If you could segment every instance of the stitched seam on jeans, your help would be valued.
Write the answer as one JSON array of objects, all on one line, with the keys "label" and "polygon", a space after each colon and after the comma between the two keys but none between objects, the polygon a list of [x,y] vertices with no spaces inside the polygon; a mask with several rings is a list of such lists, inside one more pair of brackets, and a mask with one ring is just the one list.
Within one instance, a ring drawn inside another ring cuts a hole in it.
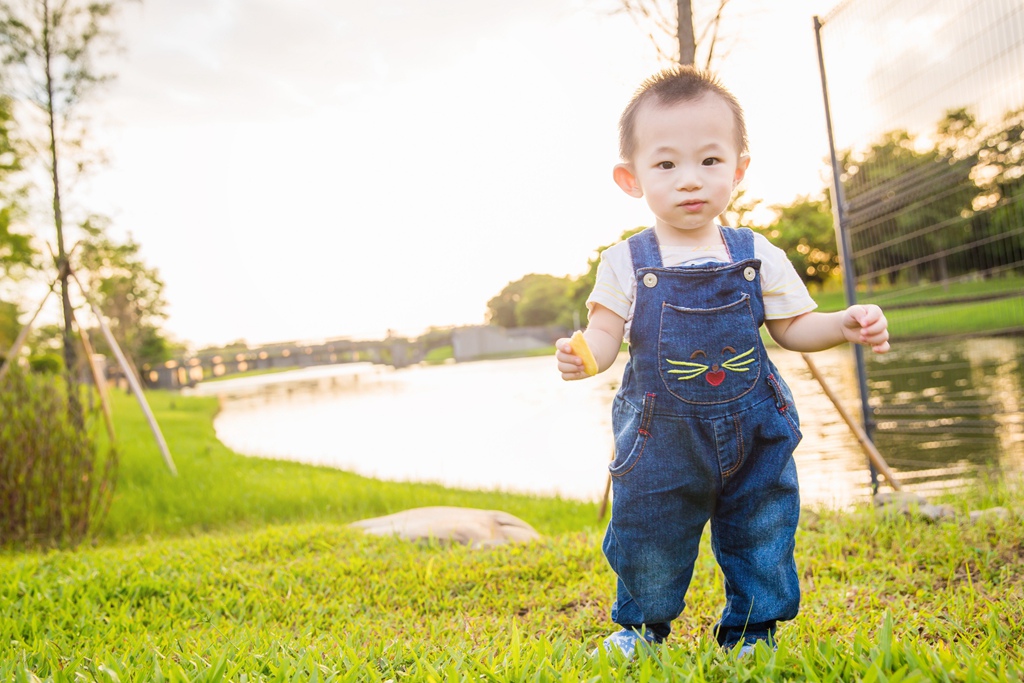
[{"label": "stitched seam on jeans", "polygon": [[781,413],[785,413],[788,411],[789,405],[785,399],[782,391],[777,379],[775,377],[771,372],[767,377],[768,380],[773,389],[776,399],[776,408]]},{"label": "stitched seam on jeans", "polygon": [[654,401],[656,394],[652,393],[647,393],[644,400],[643,413],[641,420],[641,425],[637,432],[643,437],[643,443],[635,457],[632,465],[624,471],[610,473],[616,477],[620,477],[630,472],[639,462],[644,452],[650,436],[648,429],[654,413]]},{"label": "stitched seam on jeans", "polygon": [[776,394],[776,406],[778,411],[795,437],[802,440],[802,435],[795,423],[794,413],[789,410],[791,404],[784,400],[783,394],[777,380],[773,374],[769,374],[768,379]]},{"label": "stitched seam on jeans", "polygon": [[733,418],[735,433],[736,431],[737,455],[737,463],[730,469],[723,473],[723,477],[727,477],[736,472],[742,465],[744,460],[743,453],[744,453],[742,431],[740,427],[740,421],[737,416]]},{"label": "stitched seam on jeans", "polygon": [[792,418],[790,413],[786,412],[784,416],[787,424],[795,437],[802,440],[802,435],[799,430],[795,425]]},{"label": "stitched seam on jeans", "polygon": [[641,458],[646,447],[649,438],[645,436],[640,450],[635,457],[634,461],[630,468],[624,471],[620,472],[612,473],[612,476],[620,477],[630,472],[638,463]]},{"label": "stitched seam on jeans", "polygon": [[645,394],[641,424],[638,431],[642,435],[646,437],[650,436],[650,424],[653,418],[654,408],[654,402],[656,394],[649,392]]}]

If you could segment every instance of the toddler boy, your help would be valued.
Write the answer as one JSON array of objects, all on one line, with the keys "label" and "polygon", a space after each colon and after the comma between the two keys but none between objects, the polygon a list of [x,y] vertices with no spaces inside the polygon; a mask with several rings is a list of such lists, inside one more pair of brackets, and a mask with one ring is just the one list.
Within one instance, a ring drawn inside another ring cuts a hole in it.
[{"label": "toddler boy", "polygon": [[[644,198],[656,218],[653,226],[603,252],[594,289],[588,300],[589,323],[584,336],[601,372],[613,363],[625,338],[631,355],[612,409],[616,456],[610,467],[615,497],[602,549],[619,580],[611,618],[623,628],[605,639],[605,647],[632,657],[638,642],[661,643],[683,609],[703,529],[711,521],[712,549],[725,577],[726,604],[715,630],[720,645],[747,653],[759,639],[773,646],[777,622],[796,617],[801,593],[793,553],[800,503],[793,452],[801,437],[791,393],[766,353],[758,330],[763,323],[780,347],[806,352],[826,349],[847,341],[867,345],[880,354],[889,350],[886,318],[878,307],[856,305],[836,313],[819,313],[785,253],[751,230],[720,227],[716,223],[750,164],[743,113],[736,99],[711,75],[687,66],[656,73],[640,87],[620,118],[620,162],[612,173],[617,186],[634,198]],[[587,377],[567,338],[557,341],[557,366],[565,381]]]}]

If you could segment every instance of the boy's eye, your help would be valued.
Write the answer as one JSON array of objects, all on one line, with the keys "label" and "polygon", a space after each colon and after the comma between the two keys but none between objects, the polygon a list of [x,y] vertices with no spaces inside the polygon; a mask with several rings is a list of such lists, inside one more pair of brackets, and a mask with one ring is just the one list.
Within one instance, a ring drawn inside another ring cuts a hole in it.
[{"label": "boy's eye", "polygon": [[670,161],[663,161],[657,164],[657,168],[664,170],[669,170],[675,167],[674,163]]},{"label": "boy's eye", "polygon": [[721,160],[716,158],[705,158],[702,163],[705,166],[711,166],[721,162]]}]

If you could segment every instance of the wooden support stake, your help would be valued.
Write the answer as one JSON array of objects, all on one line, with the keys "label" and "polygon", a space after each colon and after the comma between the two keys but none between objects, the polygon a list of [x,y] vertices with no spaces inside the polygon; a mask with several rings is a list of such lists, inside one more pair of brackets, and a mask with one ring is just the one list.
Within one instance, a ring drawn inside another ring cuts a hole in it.
[{"label": "wooden support stake", "polygon": [[9,350],[5,361],[2,367],[0,367],[0,382],[5,377],[10,368],[16,360],[17,355],[25,341],[36,319],[42,310],[51,293],[53,293],[56,281],[54,281],[40,303],[34,314],[30,320],[22,329]]},{"label": "wooden support stake", "polygon": [[903,490],[902,488],[884,459],[865,432],[842,405],[838,398],[831,389],[809,355],[805,353],[800,353],[813,375],[855,436],[871,462],[883,475],[893,489],[897,491]]},{"label": "wooden support stake", "polygon": [[78,330],[83,350],[86,356],[90,373],[99,394],[101,407],[109,437],[112,445],[116,442],[116,438],[106,385],[105,378],[101,377],[94,359],[94,350],[87,331],[77,320],[72,309],[71,318]]},{"label": "wooden support stake", "polygon": [[163,436],[150,407],[142,391],[141,386],[125,356],[105,321],[103,315],[73,271],[71,275],[75,280],[84,297],[90,305],[104,335],[129,383],[131,389],[141,407],[167,466],[173,475],[177,477],[177,470]]},{"label": "wooden support stake", "polygon": [[[612,476],[610,472],[607,477],[606,484],[601,504],[599,508],[598,521],[603,520],[607,512],[612,485]],[[615,454],[615,449],[613,443],[612,452],[612,460],[614,460]]]}]

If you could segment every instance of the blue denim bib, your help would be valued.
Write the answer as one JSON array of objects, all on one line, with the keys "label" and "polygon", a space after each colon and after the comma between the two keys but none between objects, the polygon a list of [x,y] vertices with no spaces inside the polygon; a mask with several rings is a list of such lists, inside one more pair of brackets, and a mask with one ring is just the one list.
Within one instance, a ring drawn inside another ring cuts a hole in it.
[{"label": "blue denim bib", "polygon": [[658,394],[654,415],[712,417],[735,412],[760,401],[776,389],[769,384],[776,379],[759,333],[764,317],[760,277],[761,262],[754,257],[753,232],[745,229],[720,228],[731,262],[664,268],[659,247],[653,228],[630,237],[629,244],[638,286],[630,335],[630,359],[619,394],[635,406],[642,405],[645,394]]}]

